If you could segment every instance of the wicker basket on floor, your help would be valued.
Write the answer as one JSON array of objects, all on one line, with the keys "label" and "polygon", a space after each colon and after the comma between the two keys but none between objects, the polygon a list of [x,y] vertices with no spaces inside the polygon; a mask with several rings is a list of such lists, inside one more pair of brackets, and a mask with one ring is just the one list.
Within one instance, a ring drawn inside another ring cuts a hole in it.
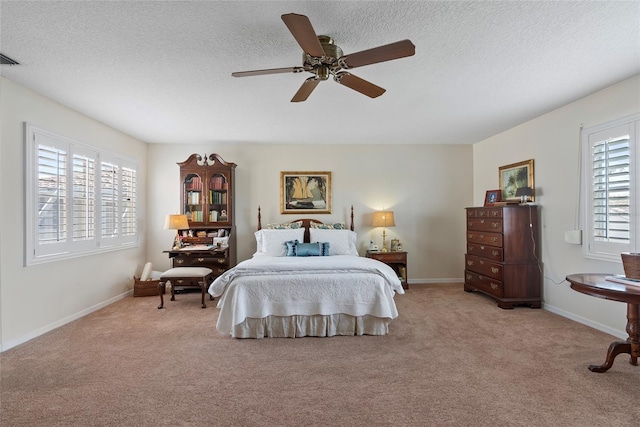
[{"label": "wicker basket on floor", "polygon": [[621,254],[624,271],[627,278],[632,279],[640,280],[640,253],[623,253]]},{"label": "wicker basket on floor", "polygon": [[[160,280],[150,280],[142,281],[134,276],[134,288],[133,295],[134,297],[151,296],[159,296],[158,287]],[[161,290],[162,294],[166,293],[164,285]]]}]

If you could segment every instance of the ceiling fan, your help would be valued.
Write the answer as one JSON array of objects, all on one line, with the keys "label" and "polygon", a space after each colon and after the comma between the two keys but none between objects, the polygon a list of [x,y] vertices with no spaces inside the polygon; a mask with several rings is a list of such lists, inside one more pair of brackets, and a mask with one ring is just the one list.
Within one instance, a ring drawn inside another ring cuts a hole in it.
[{"label": "ceiling fan", "polygon": [[336,82],[341,84],[372,98],[376,98],[384,93],[385,89],[358,77],[345,70],[372,64],[415,55],[415,47],[410,40],[404,40],[343,56],[343,50],[336,45],[331,37],[322,35],[317,36],[309,19],[304,15],[291,13],[280,16],[285,24],[303,50],[303,66],[236,72],[231,73],[235,77],[243,77],[270,74],[310,72],[313,76],[306,79],[290,102],[300,102],[305,101],[320,82],[332,76]]}]

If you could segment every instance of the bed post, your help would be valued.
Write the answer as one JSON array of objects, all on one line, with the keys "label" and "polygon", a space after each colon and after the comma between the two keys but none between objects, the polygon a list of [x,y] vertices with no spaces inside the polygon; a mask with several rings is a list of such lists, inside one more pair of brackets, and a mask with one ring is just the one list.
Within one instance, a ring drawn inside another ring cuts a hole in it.
[{"label": "bed post", "polygon": [[258,230],[261,230],[262,226],[261,228],[261,210],[259,205],[258,208]]},{"label": "bed post", "polygon": [[350,230],[353,231],[354,231],[354,216],[353,205],[351,205],[350,220],[351,218]]}]

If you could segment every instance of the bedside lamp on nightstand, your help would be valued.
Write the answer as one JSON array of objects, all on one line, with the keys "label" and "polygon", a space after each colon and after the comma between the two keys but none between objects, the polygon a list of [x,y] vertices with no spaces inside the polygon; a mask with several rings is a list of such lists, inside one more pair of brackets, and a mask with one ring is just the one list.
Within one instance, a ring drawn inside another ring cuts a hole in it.
[{"label": "bedside lamp on nightstand", "polygon": [[180,249],[181,243],[179,234],[179,230],[183,230],[189,228],[188,220],[186,215],[180,215],[173,214],[169,215],[166,215],[165,220],[164,229],[171,229],[176,230],[176,234],[174,240],[173,249]]},{"label": "bedside lamp on nightstand", "polygon": [[381,251],[385,252],[387,251],[386,244],[386,227],[390,227],[395,226],[394,215],[394,211],[386,211],[382,211],[374,212],[373,221],[373,227],[383,227],[382,236],[383,237]]}]

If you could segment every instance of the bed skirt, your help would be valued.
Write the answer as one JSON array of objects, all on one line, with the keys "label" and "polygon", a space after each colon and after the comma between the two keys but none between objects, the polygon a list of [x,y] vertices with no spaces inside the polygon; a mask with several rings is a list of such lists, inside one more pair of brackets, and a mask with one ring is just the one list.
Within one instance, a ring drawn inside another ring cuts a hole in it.
[{"label": "bed skirt", "polygon": [[299,337],[311,336],[320,337],[366,335],[388,335],[388,326],[391,320],[387,318],[380,318],[368,315],[356,317],[345,314],[332,314],[330,315],[297,315],[284,317],[280,316],[268,316],[264,318],[247,318],[241,323],[234,326],[231,335],[234,338]]}]

